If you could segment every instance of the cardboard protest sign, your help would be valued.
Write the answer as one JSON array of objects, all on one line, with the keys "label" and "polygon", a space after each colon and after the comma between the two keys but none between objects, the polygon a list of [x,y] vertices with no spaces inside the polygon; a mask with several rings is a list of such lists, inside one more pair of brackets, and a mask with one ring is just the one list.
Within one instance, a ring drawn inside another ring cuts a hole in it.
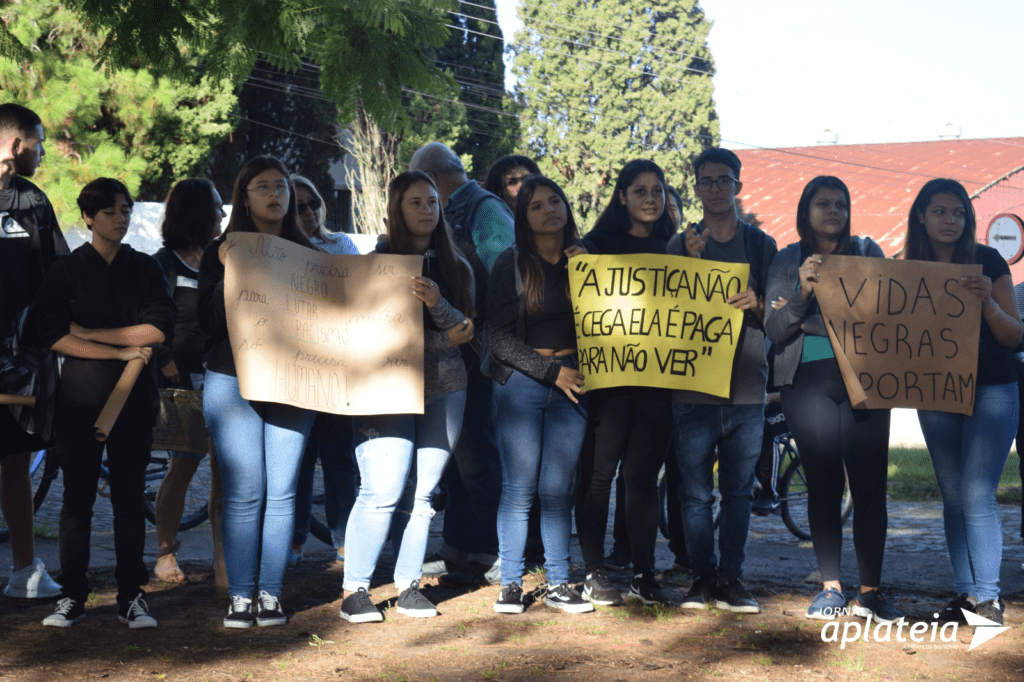
[{"label": "cardboard protest sign", "polygon": [[576,256],[569,263],[570,286],[574,310],[580,366],[588,390],[617,386],[644,386],[697,391],[721,397],[729,397],[733,363],[742,325],[743,313],[725,301],[748,286],[749,265],[652,254]]},{"label": "cardboard protest sign", "polygon": [[339,414],[398,414],[423,412],[423,334],[422,303],[412,295],[410,278],[422,273],[422,257],[389,255],[337,256],[308,249],[281,238],[251,233],[230,233],[227,238],[231,247],[226,254],[224,292],[229,331],[242,396],[247,399],[287,404],[318,411]]},{"label": "cardboard protest sign", "polygon": [[960,285],[960,276],[981,273],[981,265],[958,265],[847,256],[823,256],[819,280],[814,289],[852,405],[856,408],[874,409],[902,407],[972,414],[975,391],[982,303]]}]

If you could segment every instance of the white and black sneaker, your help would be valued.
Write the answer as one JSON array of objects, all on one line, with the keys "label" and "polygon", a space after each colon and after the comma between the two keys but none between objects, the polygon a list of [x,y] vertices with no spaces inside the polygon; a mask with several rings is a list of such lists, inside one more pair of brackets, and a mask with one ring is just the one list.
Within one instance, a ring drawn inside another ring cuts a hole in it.
[{"label": "white and black sneaker", "polygon": [[667,601],[666,595],[660,584],[656,580],[652,571],[645,571],[634,575],[627,598],[639,600],[646,604],[663,603]]},{"label": "white and black sneaker", "polygon": [[252,610],[252,599],[238,595],[232,596],[227,615],[223,620],[224,627],[231,629],[245,629],[252,628],[255,622]]},{"label": "white and black sneaker", "polygon": [[157,627],[157,621],[148,613],[148,606],[144,599],[145,593],[141,591],[130,601],[118,601],[119,612],[118,619],[120,623],[128,625],[129,629],[153,628]]},{"label": "white and black sneaker", "polygon": [[42,625],[46,626],[68,628],[80,622],[86,618],[85,610],[83,601],[65,597],[58,601],[54,613],[48,616],[42,621]]},{"label": "white and black sneaker", "polygon": [[374,605],[366,589],[360,588],[343,600],[339,614],[342,619],[353,623],[380,622],[384,620],[383,615]]},{"label": "white and black sneaker", "polygon": [[520,614],[524,612],[525,608],[522,589],[518,583],[512,583],[502,588],[497,600],[494,605],[494,611],[498,613],[515,614]]},{"label": "white and black sneaker", "polygon": [[412,581],[409,587],[402,591],[398,598],[396,608],[397,612],[406,616],[424,618],[438,616],[439,614],[434,604],[429,601],[422,593],[419,588],[419,581]]},{"label": "white and black sneaker", "polygon": [[623,605],[624,602],[620,593],[615,587],[602,569],[597,569],[587,575],[583,586],[582,597],[593,604],[598,605]]},{"label": "white and black sneaker", "polygon": [[283,611],[279,598],[271,595],[265,591],[260,591],[257,603],[256,624],[262,627],[283,625],[287,623],[287,618]]},{"label": "white and black sneaker", "polygon": [[577,591],[573,589],[567,584],[561,584],[549,588],[546,595],[545,601],[545,605],[551,607],[560,609],[569,613],[585,613],[594,611],[594,607],[592,603],[584,599]]}]

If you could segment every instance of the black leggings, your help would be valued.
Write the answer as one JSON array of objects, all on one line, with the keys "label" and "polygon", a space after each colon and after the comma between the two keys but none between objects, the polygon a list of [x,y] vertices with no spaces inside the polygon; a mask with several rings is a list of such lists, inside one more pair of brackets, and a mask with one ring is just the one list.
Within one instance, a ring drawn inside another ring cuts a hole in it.
[{"label": "black leggings", "polygon": [[576,525],[587,573],[604,567],[604,544],[607,528],[610,491],[618,463],[622,459],[626,490],[626,526],[630,541],[632,562],[635,573],[653,569],[656,538],[659,516],[658,473],[664,462],[672,427],[670,392],[664,389],[628,387],[604,389],[593,392],[591,400],[590,419],[581,454],[581,470],[576,505]]},{"label": "black leggings", "polygon": [[853,533],[861,586],[879,586],[887,529],[886,496],[890,415],[889,410],[855,410],[851,407],[838,365],[833,358],[800,364],[794,384],[781,389],[783,410],[797,446],[808,486],[808,513],[813,546],[823,582],[839,581],[842,540],[841,507],[844,488],[843,465],[845,465],[854,504]]}]

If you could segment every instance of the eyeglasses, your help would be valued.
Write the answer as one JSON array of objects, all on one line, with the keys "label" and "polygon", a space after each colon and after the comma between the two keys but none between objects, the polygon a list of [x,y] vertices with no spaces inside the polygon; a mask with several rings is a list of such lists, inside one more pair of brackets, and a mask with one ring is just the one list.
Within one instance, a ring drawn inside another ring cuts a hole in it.
[{"label": "eyeglasses", "polygon": [[271,185],[263,183],[258,185],[247,188],[247,191],[254,192],[261,196],[268,196],[272,193],[277,196],[287,196],[289,193],[289,186],[285,183],[278,183],[271,186]]},{"label": "eyeglasses", "polygon": [[297,210],[298,214],[304,214],[307,208],[314,212],[318,211],[322,207],[322,202],[314,196],[306,203],[297,203]]},{"label": "eyeglasses", "polygon": [[703,191],[709,191],[714,187],[719,190],[727,191],[732,189],[737,180],[730,176],[721,176],[714,179],[705,177],[696,181],[696,187]]}]

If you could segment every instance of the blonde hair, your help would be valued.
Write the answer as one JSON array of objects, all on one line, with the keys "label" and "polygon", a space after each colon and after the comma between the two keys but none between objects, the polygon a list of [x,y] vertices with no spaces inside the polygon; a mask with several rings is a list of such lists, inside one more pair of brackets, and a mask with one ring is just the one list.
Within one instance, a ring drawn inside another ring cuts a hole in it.
[{"label": "blonde hair", "polygon": [[315,214],[317,221],[317,228],[309,237],[316,237],[321,239],[328,240],[327,230],[325,229],[325,225],[327,212],[326,203],[312,182],[308,179],[299,175],[291,175],[296,188],[301,187],[310,192],[320,203],[320,207],[316,210]]}]

